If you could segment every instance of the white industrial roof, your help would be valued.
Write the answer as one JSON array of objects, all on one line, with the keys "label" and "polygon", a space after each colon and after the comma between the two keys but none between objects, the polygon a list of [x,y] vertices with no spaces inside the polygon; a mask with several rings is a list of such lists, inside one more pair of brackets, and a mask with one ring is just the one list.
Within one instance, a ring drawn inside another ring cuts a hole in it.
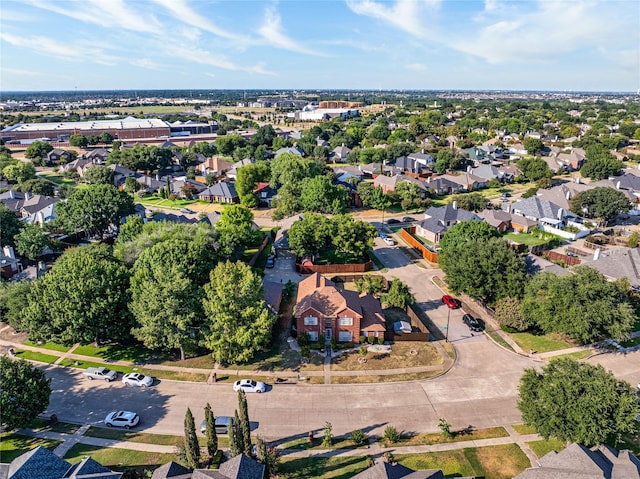
[{"label": "white industrial roof", "polygon": [[1,131],[5,132],[34,131],[32,132],[42,131],[48,131],[57,130],[61,131],[76,130],[82,131],[101,130],[115,130],[151,128],[165,128],[170,127],[168,123],[157,118],[139,119],[131,117],[117,120],[102,120],[75,122],[28,123],[20,123],[7,128]]}]

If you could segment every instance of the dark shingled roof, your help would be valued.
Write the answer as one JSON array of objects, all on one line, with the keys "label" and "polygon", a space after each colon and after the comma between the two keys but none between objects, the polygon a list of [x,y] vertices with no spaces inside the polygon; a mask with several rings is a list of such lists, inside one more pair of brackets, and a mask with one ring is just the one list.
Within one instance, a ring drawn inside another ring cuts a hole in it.
[{"label": "dark shingled roof", "polygon": [[21,455],[12,461],[8,469],[8,479],[61,479],[71,467],[69,463],[60,458],[44,447],[38,445],[38,447]]},{"label": "dark shingled roof", "polygon": [[386,462],[379,462],[379,463],[352,477],[351,479],[444,479],[444,475],[441,470],[425,470],[415,471],[409,468],[399,464],[390,464]]},{"label": "dark shingled roof", "polygon": [[155,470],[151,478],[152,479],[190,479],[192,475],[191,470],[175,462],[171,461],[172,462],[167,463]]}]

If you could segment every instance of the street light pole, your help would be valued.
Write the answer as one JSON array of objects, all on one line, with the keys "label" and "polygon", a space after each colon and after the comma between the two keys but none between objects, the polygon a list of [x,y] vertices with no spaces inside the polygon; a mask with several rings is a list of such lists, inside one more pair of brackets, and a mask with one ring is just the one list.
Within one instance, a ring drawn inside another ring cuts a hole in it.
[{"label": "street light pole", "polygon": [[446,330],[446,334],[445,341],[448,342],[449,323],[450,319],[450,315],[451,309],[449,308],[448,307],[447,325]]}]

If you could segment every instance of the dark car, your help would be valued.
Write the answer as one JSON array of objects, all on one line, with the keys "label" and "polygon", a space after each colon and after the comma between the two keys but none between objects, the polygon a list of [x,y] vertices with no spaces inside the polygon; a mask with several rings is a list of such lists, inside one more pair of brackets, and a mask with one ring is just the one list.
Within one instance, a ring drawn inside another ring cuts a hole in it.
[{"label": "dark car", "polygon": [[463,317],[463,322],[468,326],[470,330],[476,332],[480,332],[484,329],[484,325],[481,319],[475,318],[469,314],[465,314]]},{"label": "dark car", "polygon": [[460,301],[454,298],[449,295],[444,295],[442,298],[442,302],[446,304],[450,309],[456,309],[460,307]]},{"label": "dark car", "polygon": [[267,257],[266,264],[266,268],[273,268],[275,265],[275,260],[274,256],[271,255]]},{"label": "dark car", "polygon": [[408,216],[406,216],[402,218],[403,223],[404,222],[413,222],[417,221],[412,217]]},{"label": "dark car", "polygon": [[400,223],[400,221],[396,219],[392,218],[387,220],[386,219],[386,224],[395,224]]}]

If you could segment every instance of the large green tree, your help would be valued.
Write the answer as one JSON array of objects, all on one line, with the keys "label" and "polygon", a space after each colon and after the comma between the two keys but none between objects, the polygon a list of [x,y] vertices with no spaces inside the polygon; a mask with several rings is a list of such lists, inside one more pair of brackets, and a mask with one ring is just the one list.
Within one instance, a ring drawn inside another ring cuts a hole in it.
[{"label": "large green tree", "polygon": [[378,235],[374,226],[367,222],[355,220],[349,215],[338,215],[333,218],[335,227],[332,242],[334,246],[338,251],[342,252],[345,257],[350,256],[358,258],[363,258],[368,250],[372,248],[374,239]]},{"label": "large green tree", "polygon": [[623,162],[615,158],[603,145],[596,143],[587,147],[585,154],[587,160],[580,170],[581,175],[595,181],[605,179],[611,176],[619,175],[623,166]]},{"label": "large green tree", "polygon": [[204,286],[205,292],[204,307],[206,319],[203,327],[205,332],[205,345],[210,349],[215,360],[222,363],[243,362],[248,360],[257,352],[263,349],[268,343],[275,317],[266,306],[261,278],[244,263],[227,261],[216,266],[210,273],[210,282]]},{"label": "large green tree", "polygon": [[219,221],[215,224],[215,228],[218,233],[219,242],[223,253],[229,255],[235,252],[243,249],[255,242],[258,233],[253,230],[254,223],[253,213],[247,208],[241,205],[228,205],[222,212]]},{"label": "large green tree", "polygon": [[597,187],[578,193],[575,197],[571,199],[571,210],[577,214],[589,218],[599,218],[608,221],[614,218],[619,214],[624,213],[630,210],[632,206],[629,200],[623,191],[608,187]]},{"label": "large green tree", "polygon": [[544,144],[541,140],[536,138],[529,137],[525,139],[523,144],[528,154],[533,155],[537,153],[541,153],[544,148]]},{"label": "large green tree", "polygon": [[472,192],[474,193],[458,194],[452,196],[452,201],[456,201],[459,208],[469,211],[479,212],[484,210],[488,208],[492,203],[480,193],[476,192]]},{"label": "large green tree", "polygon": [[288,231],[289,243],[291,250],[295,252],[297,256],[301,257],[305,255],[317,253],[330,245],[333,232],[332,221],[324,216],[314,213],[306,213],[302,219],[293,223]]},{"label": "large green tree", "polygon": [[4,245],[15,246],[15,237],[19,232],[23,225],[17,216],[15,211],[10,209],[0,202],[0,246],[6,246]]},{"label": "large green tree", "polygon": [[404,309],[411,304],[415,302],[415,299],[409,288],[405,283],[395,277],[391,283],[388,292],[382,296],[382,301],[389,306]]},{"label": "large green tree", "polygon": [[585,265],[580,265],[572,269],[573,274],[560,276],[547,272],[538,273],[530,281],[526,288],[522,306],[522,315],[545,332],[556,332],[565,334],[584,345],[605,338],[621,339],[628,335],[635,321],[634,313],[624,290],[626,285],[609,281],[595,269]]},{"label": "large green tree", "polygon": [[102,184],[113,185],[114,181],[114,171],[106,166],[102,165],[93,165],[88,167],[87,167],[82,178],[84,182],[91,184]]},{"label": "large green tree", "polygon": [[85,188],[74,190],[66,201],[56,205],[56,223],[69,233],[75,233],[84,231],[91,235],[102,236],[108,231],[110,227],[119,225],[121,218],[134,213],[135,209],[133,199],[128,193],[118,190],[115,186],[103,184],[90,185]]},{"label": "large green tree", "polygon": [[242,205],[252,208],[258,206],[259,201],[254,192],[257,182],[269,182],[271,174],[269,163],[265,161],[258,161],[254,164],[249,164],[238,169],[235,185]]},{"label": "large green tree", "polygon": [[0,282],[0,321],[10,324],[15,330],[20,332],[24,330],[23,321],[23,314],[28,302],[28,296],[32,286],[32,282],[28,280],[20,281]]},{"label": "large green tree", "polygon": [[53,150],[53,147],[50,143],[42,141],[33,141],[27,148],[25,152],[25,158],[33,160],[39,163],[49,152]]},{"label": "large green tree", "polygon": [[33,261],[40,257],[44,248],[49,245],[49,241],[48,237],[42,228],[37,225],[27,224],[21,230],[15,237],[15,244],[17,252],[22,256],[24,256]]},{"label": "large green tree", "polygon": [[23,161],[17,163],[8,165],[2,170],[2,174],[8,179],[13,180],[19,183],[22,183],[26,181],[31,180],[36,178],[36,171],[33,163],[29,162],[21,162]]},{"label": "large green tree", "polygon": [[536,181],[542,178],[550,178],[554,175],[545,161],[542,158],[537,157],[533,158],[524,158],[518,161],[517,164],[518,168],[522,171],[523,175],[530,181]]},{"label": "large green tree", "polygon": [[50,379],[46,378],[45,373],[24,360],[12,360],[4,356],[0,356],[0,412],[0,422],[3,428],[9,430],[26,426],[48,407],[51,390],[50,385]]},{"label": "large green tree", "polygon": [[471,220],[458,223],[446,232],[440,243],[438,258],[439,265],[446,274],[446,282],[453,291],[465,293],[475,299],[491,303],[506,296],[521,297],[526,279],[525,261],[502,239],[498,237],[494,228],[484,222]]},{"label": "large green tree", "polygon": [[349,194],[347,190],[343,186],[337,185],[333,185],[331,180],[325,176],[317,176],[312,178],[305,178],[302,183],[301,194],[301,203],[303,210],[328,214],[341,214],[346,212],[346,206]]},{"label": "large green tree", "polygon": [[129,271],[113,257],[109,247],[105,245],[91,245],[67,250],[56,262],[51,271],[35,282],[29,294],[27,307],[24,312],[24,325],[29,331],[29,337],[33,340],[53,341],[62,344],[87,343],[128,338],[131,325],[128,304]]},{"label": "large green tree", "polygon": [[185,444],[185,457],[188,467],[194,469],[200,466],[200,446],[199,444],[195,426],[194,418],[189,407],[185,414],[184,424]]},{"label": "large green tree", "polygon": [[640,413],[640,408],[635,391],[627,382],[620,380],[601,366],[582,363],[566,358],[553,360],[539,372],[532,368],[526,370],[520,382],[518,406],[526,423],[534,426],[537,432],[546,439],[554,437],[564,441],[576,442],[589,447],[605,443],[614,444],[620,441],[623,436],[636,433],[638,428],[637,417]]}]

